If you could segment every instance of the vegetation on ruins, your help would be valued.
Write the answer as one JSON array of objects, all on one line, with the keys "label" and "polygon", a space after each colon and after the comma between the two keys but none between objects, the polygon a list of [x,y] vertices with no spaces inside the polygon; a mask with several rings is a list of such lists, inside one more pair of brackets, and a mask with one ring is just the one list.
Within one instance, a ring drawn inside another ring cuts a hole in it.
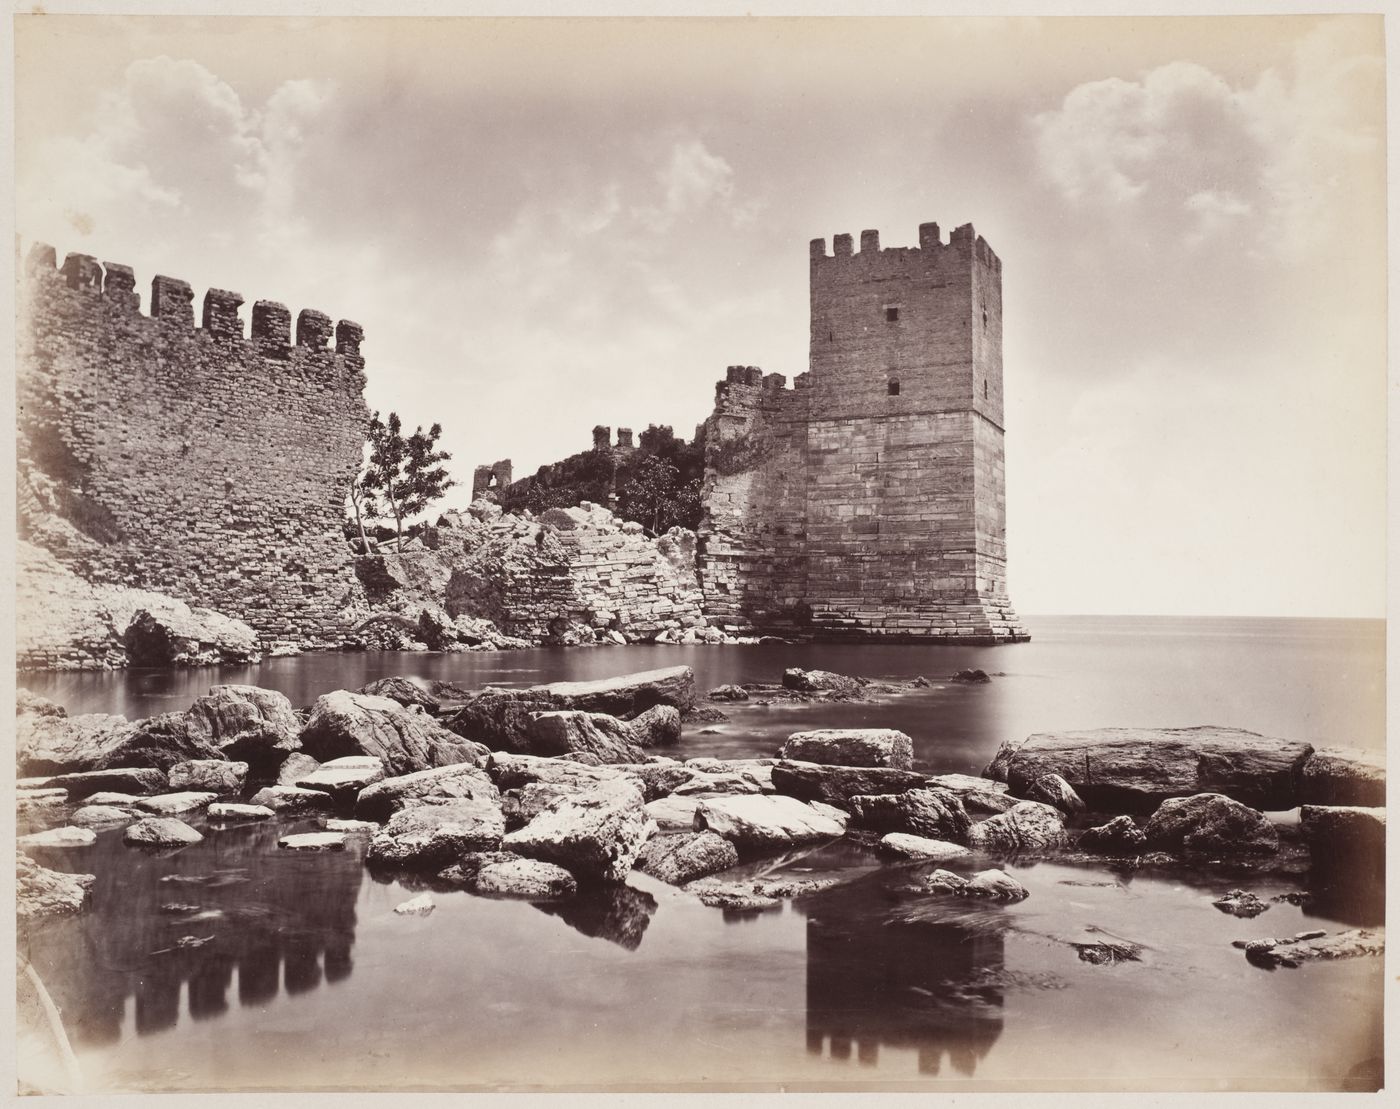
[{"label": "vegetation on ruins", "polygon": [[652,426],[641,432],[636,448],[601,445],[548,466],[502,490],[497,497],[507,511],[529,510],[538,513],[550,508],[574,506],[585,500],[611,507],[624,519],[636,521],[654,535],[678,526],[695,530],[701,518],[700,489],[704,474],[705,445],[702,427],[692,442],[676,437],[671,426]]},{"label": "vegetation on ruins", "polygon": [[434,423],[425,434],[421,426],[405,437],[398,414],[392,411],[385,422],[376,411],[371,418],[368,431],[368,459],[364,468],[352,484],[349,497],[359,532],[362,549],[369,553],[364,524],[365,519],[392,518],[395,525],[396,547],[402,549],[403,521],[424,511],[456,484],[442,464],[451,458],[450,453],[436,449],[442,431],[441,424]]}]

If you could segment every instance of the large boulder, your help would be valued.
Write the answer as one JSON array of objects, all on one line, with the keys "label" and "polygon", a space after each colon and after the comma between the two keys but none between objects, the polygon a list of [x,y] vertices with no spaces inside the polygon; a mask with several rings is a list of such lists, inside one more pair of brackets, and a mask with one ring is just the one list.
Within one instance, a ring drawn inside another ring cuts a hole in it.
[{"label": "large boulder", "polygon": [[93,769],[148,767],[169,771],[176,764],[190,760],[223,758],[221,751],[199,734],[191,731],[187,713],[167,713],[133,722],[114,738],[115,742],[93,763]]},{"label": "large boulder", "polygon": [[244,664],[259,662],[262,656],[256,632],[245,622],[208,609],[179,605],[163,605],[158,612],[143,609],[136,612],[122,637],[131,665],[138,666],[204,665],[221,663]]},{"label": "large boulder", "polygon": [[216,759],[182,761],[170,767],[168,773],[170,788],[175,791],[197,790],[211,792],[218,795],[235,794],[241,790],[249,770],[248,763]]},{"label": "large boulder", "polygon": [[569,754],[587,754],[596,756],[601,763],[634,763],[643,760],[646,755],[631,724],[605,714],[570,710],[533,712],[526,726],[529,748],[527,753],[546,757]]},{"label": "large boulder", "polygon": [[129,726],[125,717],[106,714],[85,714],[74,716],[31,713],[18,717],[16,724],[18,777],[58,774],[90,770],[125,735]]},{"label": "large boulder", "polygon": [[968,879],[949,871],[939,869],[923,881],[923,888],[932,893],[942,893],[1000,901],[1017,902],[1029,896],[1029,891],[1015,879],[998,869],[985,870]]},{"label": "large boulder", "polygon": [[806,670],[795,667],[785,669],[782,679],[783,688],[801,692],[826,692],[840,694],[854,694],[860,690],[862,684],[857,678],[822,670]]},{"label": "large boulder", "polygon": [[969,813],[999,814],[1008,810],[1018,802],[1018,798],[1011,796],[1005,783],[986,778],[954,773],[934,776],[927,779],[925,786],[946,789],[958,795]]},{"label": "large boulder", "polygon": [[287,697],[276,691],[253,686],[227,684],[212,687],[192,704],[186,715],[190,734],[206,740],[215,746],[226,758],[248,762],[256,772],[274,769],[291,753],[299,749],[298,735],[302,727]]},{"label": "large boulder", "polygon": [[696,796],[671,795],[648,801],[644,807],[647,817],[654,822],[659,832],[675,832],[688,831],[693,830],[696,812],[703,798]]},{"label": "large boulder", "polygon": [[749,850],[766,850],[831,839],[844,835],[846,823],[830,810],[823,811],[790,796],[753,794],[700,799],[696,809],[693,826],[695,831],[711,831],[734,843],[737,848]]},{"label": "large boulder", "polygon": [[389,698],[405,706],[418,705],[430,715],[437,716],[441,706],[440,699],[431,692],[410,678],[398,676],[380,679],[360,688],[357,692],[364,695]]},{"label": "large boulder", "polygon": [[1108,855],[1136,856],[1142,853],[1146,846],[1146,836],[1130,816],[1120,815],[1101,825],[1090,828],[1080,836],[1077,846],[1087,852]]},{"label": "large boulder", "polygon": [[892,729],[820,729],[791,734],[779,752],[781,758],[818,764],[857,767],[878,767],[911,770],[913,765],[912,739],[903,732]]},{"label": "large boulder", "polygon": [[357,817],[367,820],[385,821],[402,808],[419,803],[461,799],[486,801],[499,806],[500,792],[485,771],[474,764],[464,763],[448,767],[434,768],[378,781],[361,790],[356,799],[355,810]]},{"label": "large boulder", "polygon": [[56,915],[73,914],[87,907],[91,889],[96,880],[94,875],[68,873],[55,871],[43,867],[27,856],[17,851],[16,889],[16,913],[21,922]]},{"label": "large boulder", "polygon": [[1377,807],[1304,805],[1300,812],[1300,830],[1315,863],[1329,870],[1383,877],[1386,830],[1385,808]]},{"label": "large boulder", "polygon": [[636,736],[636,741],[643,747],[672,746],[679,742],[682,732],[682,720],[680,710],[673,705],[657,704],[634,717],[628,722]]},{"label": "large boulder", "polygon": [[55,849],[81,848],[91,846],[96,840],[96,835],[90,828],[68,825],[19,836],[16,842],[21,847]]},{"label": "large boulder", "polygon": [[1318,748],[1304,764],[1298,798],[1303,805],[1361,806],[1384,806],[1386,801],[1385,753],[1337,748]]},{"label": "large boulder", "polygon": [[111,791],[136,795],[150,795],[165,792],[168,787],[167,777],[161,770],[151,768],[97,770],[59,775],[46,780],[45,788],[62,788],[66,790],[70,799],[78,800],[100,792]]},{"label": "large boulder", "polygon": [[101,828],[130,823],[140,818],[138,810],[109,805],[87,804],[74,811],[69,818],[69,822],[72,826],[87,828]]},{"label": "large boulder", "polygon": [[319,697],[299,738],[304,751],[321,761],[353,755],[370,755],[381,759],[387,772],[396,776],[435,767],[478,761],[483,753],[479,746],[465,741],[422,712],[411,710],[393,700],[340,690]]},{"label": "large boulder", "polygon": [[1057,774],[1047,774],[1036,779],[1027,786],[1023,795],[1025,800],[1034,801],[1049,805],[1068,816],[1073,816],[1083,813],[1086,807],[1084,802],[1064,778]]},{"label": "large boulder", "polygon": [[668,762],[618,764],[616,768],[635,777],[641,782],[645,801],[650,802],[669,795],[701,775],[686,766]]},{"label": "large boulder", "polygon": [[817,801],[848,810],[850,798],[859,795],[878,795],[904,792],[925,786],[926,776],[911,771],[889,768],[870,768],[831,766],[792,761],[782,761],[771,767],[771,780],[774,791],[806,801]]},{"label": "large boulder", "polygon": [[655,835],[647,842],[636,864],[639,869],[670,884],[677,885],[727,869],[738,864],[737,850],[730,841],[712,832]]},{"label": "large boulder", "polygon": [[435,804],[418,804],[400,810],[391,817],[384,829],[371,839],[368,854],[369,861],[384,865],[436,871],[443,869],[467,853],[498,849],[504,832],[504,822],[499,806],[486,799],[458,798]]},{"label": "large boulder", "polygon": [[503,846],[517,854],[560,865],[578,877],[620,882],[627,876],[653,827],[645,817],[641,790],[633,779],[605,781],[558,798],[521,828],[506,835]]},{"label": "large boulder", "polygon": [[989,777],[1008,783],[1013,794],[1023,795],[1030,784],[1047,774],[1059,774],[1094,812],[1151,812],[1165,799],[1216,792],[1258,809],[1284,810],[1296,807],[1303,768],[1314,750],[1308,743],[1267,737],[1239,729],[1215,727],[1171,729],[1107,728],[1087,731],[1034,734],[1023,740],[1004,742],[984,773]]},{"label": "large boulder", "polygon": [[1049,850],[1064,847],[1068,842],[1063,813],[1049,805],[1032,801],[1023,801],[1005,812],[972,825],[969,830],[966,842],[974,848],[1001,854]]},{"label": "large boulder", "polygon": [[857,795],[849,800],[855,823],[860,827],[881,833],[899,832],[958,843],[966,842],[971,821],[957,795],[946,790],[921,788],[895,794]]},{"label": "large boulder", "polygon": [[1203,793],[1187,797],[1165,799],[1153,814],[1144,830],[1149,849],[1171,852],[1194,852],[1232,855],[1276,852],[1279,845],[1278,830],[1262,813],[1222,794]]}]

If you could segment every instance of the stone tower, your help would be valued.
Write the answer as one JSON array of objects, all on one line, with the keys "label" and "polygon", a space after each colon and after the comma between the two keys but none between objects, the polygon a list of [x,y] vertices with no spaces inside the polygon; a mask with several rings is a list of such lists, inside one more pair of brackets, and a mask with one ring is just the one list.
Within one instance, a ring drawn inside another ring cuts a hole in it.
[{"label": "stone tower", "polygon": [[703,562],[707,601],[718,621],[765,630],[807,630],[824,638],[945,639],[990,643],[1028,638],[1009,605],[1006,582],[1000,260],[969,224],[959,227],[944,244],[936,224],[923,224],[918,247],[880,249],[878,231],[863,231],[857,252],[850,235],[836,235],[831,256],[820,238],[810,248],[810,370],[788,391],[781,377],[738,366],[719,387],[716,412],[708,428]]}]

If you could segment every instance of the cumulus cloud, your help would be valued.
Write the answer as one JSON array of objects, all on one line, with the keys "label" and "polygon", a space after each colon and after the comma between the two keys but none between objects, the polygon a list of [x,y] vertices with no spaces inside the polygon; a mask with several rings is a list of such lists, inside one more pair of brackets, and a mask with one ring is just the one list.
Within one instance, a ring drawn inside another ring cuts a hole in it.
[{"label": "cumulus cloud", "polygon": [[101,238],[106,246],[126,229],[167,223],[172,241],[217,240],[251,224],[280,235],[289,232],[296,201],[294,172],[304,131],[329,103],[332,89],[325,82],[291,81],[277,88],[263,107],[247,104],[232,87],[198,62],[161,56],[136,60],[126,68],[121,84],[99,96],[88,131],[81,135],[49,135],[22,156],[18,196],[21,232],[66,243],[74,236]]},{"label": "cumulus cloud", "polygon": [[691,137],[674,142],[670,148],[665,164],[655,174],[662,195],[660,202],[641,205],[634,209],[637,218],[653,231],[666,231],[680,220],[694,218],[707,210],[723,212],[734,224],[744,224],[752,218],[754,211],[752,203],[738,204],[735,199],[734,170],[725,158],[709,150],[701,139]]},{"label": "cumulus cloud", "polygon": [[1247,230],[1249,247],[1270,252],[1297,252],[1315,244],[1354,209],[1356,200],[1375,201],[1364,181],[1381,138],[1378,111],[1384,60],[1345,26],[1325,24],[1299,44],[1288,67],[1266,71],[1251,85],[1235,85],[1198,63],[1175,62],[1152,69],[1137,80],[1114,78],[1083,83],[1070,91],[1059,107],[1032,117],[1032,133],[1039,166],[1046,180],[1071,204],[1137,220],[1146,219],[1194,244]]}]

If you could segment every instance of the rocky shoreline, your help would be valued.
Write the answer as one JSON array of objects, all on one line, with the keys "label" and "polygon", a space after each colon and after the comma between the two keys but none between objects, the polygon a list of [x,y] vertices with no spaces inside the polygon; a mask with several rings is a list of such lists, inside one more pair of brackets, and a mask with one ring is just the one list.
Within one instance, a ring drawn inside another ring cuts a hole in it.
[{"label": "rocky shoreline", "polygon": [[[301,713],[280,693],[251,686],[215,686],[187,710],[133,722],[100,714],[77,716],[22,690],[18,706],[18,912],[22,926],[87,906],[94,877],[47,869],[32,858],[91,843],[99,830],[121,828],[124,842],[135,850],[172,851],[247,821],[296,823],[276,840],[278,851],[340,850],[361,837],[366,867],[412,881],[424,894],[399,907],[404,913],[431,913],[433,891],[454,890],[560,906],[618,891],[635,869],[729,913],[761,912],[841,882],[840,877],[775,877],[756,862],[844,840],[874,851],[895,874],[902,897],[972,898],[994,906],[1024,899],[1028,892],[1002,865],[1036,859],[1106,862],[1121,870],[1188,868],[1221,874],[1219,909],[1248,921],[1269,907],[1243,885],[1252,876],[1285,875],[1314,890],[1384,887],[1384,770],[1374,757],[1219,728],[1047,733],[1004,744],[981,776],[916,771],[910,737],[893,729],[816,729],[793,733],[771,755],[741,759],[681,758],[685,731],[737,701],[863,699],[927,683],[883,684],[819,671],[789,670],[780,684],[720,687],[701,696],[688,666],[595,681],[476,690],[397,677],[323,695]],[[1248,962],[1273,969],[1319,960],[1380,954],[1382,929],[1240,939]],[[1131,944],[1085,943],[1086,963],[1132,958]],[[203,833],[185,821],[198,814]]]}]

